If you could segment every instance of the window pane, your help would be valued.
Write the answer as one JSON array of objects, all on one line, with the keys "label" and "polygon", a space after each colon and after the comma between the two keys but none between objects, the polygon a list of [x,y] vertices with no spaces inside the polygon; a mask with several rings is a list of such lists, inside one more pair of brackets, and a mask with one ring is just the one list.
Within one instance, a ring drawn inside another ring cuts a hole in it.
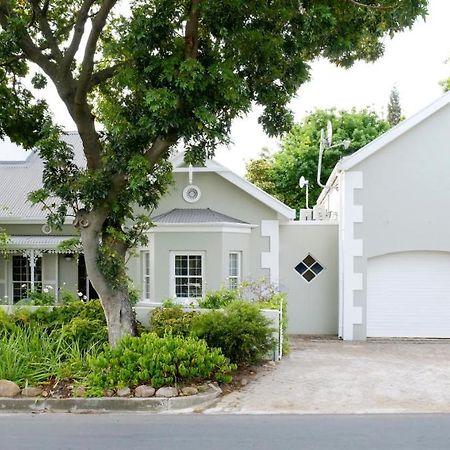
[{"label": "window pane", "polygon": [[238,288],[238,279],[235,277],[230,277],[229,280],[229,289],[233,290],[237,290]]},{"label": "window pane", "polygon": [[197,298],[202,296],[202,278],[190,278],[189,283],[189,297],[196,298]]},{"label": "window pane", "polygon": [[308,267],[312,266],[316,261],[315,260],[311,255],[308,255],[305,259],[304,257],[303,263]]},{"label": "window pane", "polygon": [[188,278],[186,277],[176,277],[175,280],[175,291],[176,297],[185,297],[185,298],[189,296],[188,282]]},{"label": "window pane", "polygon": [[144,274],[147,276],[151,275],[150,274],[150,254],[149,252],[145,252],[144,255]]},{"label": "window pane", "polygon": [[201,260],[201,256],[199,255],[192,255],[190,256],[189,257],[189,275],[192,276],[201,276],[202,274]]},{"label": "window pane", "polygon": [[307,270],[302,276],[309,282],[313,280],[315,278],[315,274],[310,270]]},{"label": "window pane", "polygon": [[188,259],[187,255],[176,255],[175,258],[175,275],[188,275]]},{"label": "window pane", "polygon": [[323,268],[317,261],[311,268],[311,269],[316,275],[320,273],[323,269]]},{"label": "window pane", "polygon": [[237,277],[239,275],[238,272],[238,254],[236,253],[230,253],[229,256],[229,276],[233,277]]}]

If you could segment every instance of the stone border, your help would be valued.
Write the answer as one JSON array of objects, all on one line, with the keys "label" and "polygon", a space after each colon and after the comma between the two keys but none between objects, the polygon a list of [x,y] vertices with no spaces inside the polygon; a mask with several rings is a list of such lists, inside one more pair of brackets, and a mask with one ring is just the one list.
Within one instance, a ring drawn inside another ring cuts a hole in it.
[{"label": "stone border", "polygon": [[0,413],[40,413],[45,412],[68,413],[102,413],[125,412],[137,412],[160,413],[185,410],[194,411],[199,410],[211,405],[223,391],[219,387],[209,384],[209,391],[190,396],[167,398],[160,397],[140,398],[121,398],[115,397],[93,398],[65,398],[61,399],[49,398],[0,398]]}]

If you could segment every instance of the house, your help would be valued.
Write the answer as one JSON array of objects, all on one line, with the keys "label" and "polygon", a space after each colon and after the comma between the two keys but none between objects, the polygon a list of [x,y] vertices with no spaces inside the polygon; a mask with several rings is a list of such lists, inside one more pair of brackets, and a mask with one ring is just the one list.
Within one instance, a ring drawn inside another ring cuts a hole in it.
[{"label": "house", "polygon": [[[347,340],[387,336],[450,337],[450,240],[447,236],[450,225],[450,218],[445,201],[450,188],[450,93],[342,161],[336,166],[315,208],[312,220],[294,220],[296,212],[212,159],[203,167],[187,167],[180,153],[173,158],[173,184],[151,216],[156,226],[149,231],[149,243],[128,261],[129,274],[141,294],[141,305],[156,305],[168,297],[187,303],[223,286],[233,288],[245,279],[266,278],[288,293],[289,333],[338,335]],[[58,251],[58,244],[75,233],[69,221],[60,232],[50,229],[40,208],[26,202],[26,193],[40,186],[42,163],[34,153],[26,161],[0,163],[0,206],[0,223],[11,235],[8,258],[0,258],[0,296],[12,304],[23,297],[27,289],[41,285],[51,286],[57,296],[62,288],[78,292],[87,297],[96,296],[85,273],[83,259]],[[64,136],[73,147],[76,154],[81,154],[80,142],[75,132]],[[311,219],[308,211],[301,216]]]}]

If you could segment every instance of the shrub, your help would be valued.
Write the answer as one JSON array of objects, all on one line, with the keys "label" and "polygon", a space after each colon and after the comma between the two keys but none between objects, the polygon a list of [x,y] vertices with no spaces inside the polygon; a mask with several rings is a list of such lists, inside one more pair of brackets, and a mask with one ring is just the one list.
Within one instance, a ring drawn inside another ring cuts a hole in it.
[{"label": "shrub", "polygon": [[[51,378],[60,379],[64,377],[77,380],[84,378],[87,374],[88,367],[86,357],[87,352],[80,348],[77,342],[65,339],[63,335],[59,333],[47,334],[36,328],[26,326],[22,328],[18,327],[8,333],[4,332],[0,333],[0,379],[8,379],[17,383],[22,387],[28,383],[33,384],[44,382]],[[89,349],[90,354],[96,354],[97,350],[95,346]]]},{"label": "shrub", "polygon": [[231,382],[230,372],[236,367],[230,364],[219,349],[209,349],[204,341],[176,336],[167,335],[161,338],[154,333],[148,333],[138,337],[125,336],[114,349],[106,344],[103,352],[89,361],[91,372],[87,378],[88,386],[88,394],[94,396],[103,396],[105,389],[115,389],[127,386],[134,387],[143,383],[150,384],[156,388],[166,385],[188,382],[194,380],[215,378],[219,382]]},{"label": "shrub", "polygon": [[205,340],[210,347],[220,348],[225,356],[238,365],[256,363],[263,359],[273,347],[275,343],[272,334],[274,330],[270,328],[270,320],[265,317],[256,305],[242,301],[231,302],[223,311],[213,311],[196,316],[192,322],[191,331],[192,335]]},{"label": "shrub", "polygon": [[237,291],[223,288],[222,289],[212,292],[207,293],[204,299],[199,300],[199,307],[207,309],[219,309],[224,307],[234,301],[239,300],[239,295]]},{"label": "shrub", "polygon": [[96,319],[92,320],[87,318],[77,317],[74,318],[68,323],[62,326],[61,333],[67,338],[77,342],[81,348],[87,348],[97,343],[105,343],[108,339],[108,333],[107,328],[102,321]]},{"label": "shrub", "polygon": [[175,305],[177,306],[157,308],[151,313],[150,324],[151,331],[162,337],[166,334],[171,334],[179,336],[188,336],[190,333],[190,327],[193,319],[198,313],[191,311],[185,313],[180,305]]}]

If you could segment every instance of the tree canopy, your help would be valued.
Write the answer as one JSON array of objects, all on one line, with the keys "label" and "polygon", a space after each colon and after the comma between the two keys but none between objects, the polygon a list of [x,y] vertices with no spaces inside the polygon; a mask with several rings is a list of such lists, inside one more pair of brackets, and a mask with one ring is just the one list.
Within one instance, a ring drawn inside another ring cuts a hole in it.
[{"label": "tree canopy", "polygon": [[[111,342],[132,331],[125,262],[126,252],[144,238],[148,220],[137,216],[135,206],[151,210],[165,191],[170,175],[169,154],[175,143],[183,141],[188,161],[201,161],[212,154],[217,144],[228,142],[232,120],[249,111],[254,102],[264,107],[260,121],[268,134],[276,135],[292,126],[292,115],[286,106],[310,75],[309,63],[319,56],[347,68],[358,59],[373,61],[383,53],[383,38],[410,27],[418,16],[426,16],[427,0],[134,0],[123,6],[116,0],[0,0],[0,137],[7,134],[12,141],[28,148],[35,147],[44,162],[44,188],[30,196],[33,201],[47,204],[50,224],[60,227],[68,214],[73,214],[82,240],[88,274],[102,301],[108,321]],[[61,133],[39,92],[48,82],[52,83],[79,131],[86,160],[86,166],[76,165],[72,149],[60,140]]]},{"label": "tree canopy", "polygon": [[309,115],[300,123],[295,125],[292,129],[282,140],[280,150],[272,155],[264,150],[259,159],[253,160],[247,165],[247,179],[296,210],[305,207],[305,192],[298,187],[299,179],[302,175],[309,181],[310,207],[314,205],[322,189],[317,183],[317,172],[320,136],[321,129],[326,129],[328,121],[331,121],[333,129],[333,142],[338,143],[350,139],[350,145],[347,150],[341,145],[324,151],[321,179],[324,184],[335,165],[341,157],[349,155],[367,144],[390,128],[390,124],[381,118],[374,112],[366,110],[356,111],[317,110]]}]

